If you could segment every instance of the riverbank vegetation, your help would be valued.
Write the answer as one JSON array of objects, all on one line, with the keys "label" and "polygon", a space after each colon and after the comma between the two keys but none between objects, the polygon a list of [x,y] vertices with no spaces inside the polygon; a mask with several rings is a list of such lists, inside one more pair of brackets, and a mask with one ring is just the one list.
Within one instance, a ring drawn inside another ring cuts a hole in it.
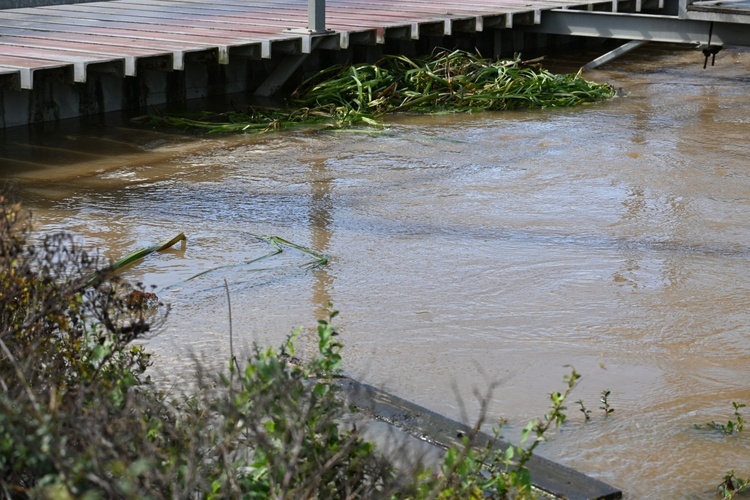
[{"label": "riverbank vegetation", "polygon": [[[579,378],[574,371],[567,379],[567,390],[552,394],[551,408],[544,418],[532,421],[523,432],[529,444],[500,451],[493,447],[474,449],[471,435],[464,437],[463,445],[446,451],[443,463],[423,469],[418,463],[396,466],[346,420],[350,413],[335,382],[340,375],[341,349],[332,311],[317,324],[318,354],[309,360],[296,359],[294,335],[278,349],[256,347],[245,360],[232,355],[224,372],[212,374],[199,367],[190,394],[164,394],[148,377],[151,355],[138,343],[166,320],[167,308],[151,293],[120,278],[66,234],[32,235],[30,218],[17,206],[0,198],[0,497],[7,498],[405,498],[530,498],[533,494],[526,463],[549,429],[565,421],[564,400]],[[183,240],[179,236],[165,245]]]},{"label": "riverbank vegetation", "polygon": [[580,73],[559,75],[543,69],[539,60],[523,61],[518,57],[507,60],[488,59],[463,51],[441,51],[429,58],[413,60],[404,56],[386,56],[376,63],[332,67],[321,71],[301,84],[288,101],[288,107],[283,109],[252,108],[242,112],[208,113],[197,116],[151,116],[154,123],[172,127],[204,129],[213,132],[263,132],[301,125],[339,128],[357,125],[380,127],[385,116],[397,113],[445,113],[564,107],[600,101],[615,96],[612,85],[589,82]]}]

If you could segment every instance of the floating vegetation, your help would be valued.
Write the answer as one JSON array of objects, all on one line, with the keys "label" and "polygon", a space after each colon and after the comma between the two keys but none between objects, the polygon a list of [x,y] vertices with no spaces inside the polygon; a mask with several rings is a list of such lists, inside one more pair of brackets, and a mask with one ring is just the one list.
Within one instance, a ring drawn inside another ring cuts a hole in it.
[{"label": "floating vegetation", "polygon": [[386,56],[376,63],[332,67],[324,70],[302,83],[290,98],[286,109],[250,109],[246,112],[208,113],[192,118],[173,116],[151,116],[155,123],[176,127],[205,129],[211,132],[264,132],[299,125],[317,125],[338,128],[359,124],[382,127],[382,118],[391,113],[408,112],[425,114],[540,108],[567,107],[612,98],[616,93],[611,85],[588,82],[580,73],[557,75],[541,68],[539,59],[523,62],[519,57],[509,60],[491,60],[463,51],[443,51],[425,60],[413,60],[404,56]]},{"label": "floating vegetation", "polygon": [[161,252],[173,246],[179,242],[183,242],[183,246],[187,240],[185,234],[181,232],[170,240],[136,251],[126,256],[121,258],[105,268],[96,272],[89,276],[85,282],[86,287],[90,286],[101,280],[107,279],[117,272],[125,268],[134,264],[149,255],[155,252]]},{"label": "floating vegetation", "polygon": [[222,289],[226,286],[224,280],[231,277],[230,285],[261,286],[292,274],[288,268],[289,258],[286,263],[271,258],[287,253],[291,249],[290,256],[301,253],[304,258],[302,262],[294,265],[300,270],[309,271],[327,265],[329,261],[329,257],[314,250],[277,236],[266,236],[250,235],[252,239],[271,247],[260,255],[241,261],[209,268],[192,275],[178,282],[163,288],[164,291],[183,291],[190,288],[193,292]]},{"label": "floating vegetation", "polygon": [[323,266],[327,264],[329,259],[326,255],[318,253],[313,250],[303,246],[299,245],[277,236],[261,236],[260,239],[269,243],[272,247],[272,251],[259,257],[244,262],[240,264],[233,264],[216,267],[201,272],[186,279],[185,281],[191,281],[195,279],[218,270],[241,266],[246,267],[271,257],[279,254],[283,252],[284,247],[292,248],[312,257],[312,260],[301,265],[302,268],[308,270]]},{"label": "floating vegetation", "polygon": [[[239,270],[250,271],[262,271],[266,269],[257,267],[255,265],[277,255],[284,253],[286,249],[291,249],[308,257],[298,268],[305,270],[312,270],[327,265],[329,261],[329,257],[304,246],[297,244],[278,236],[260,236],[252,235],[252,238],[269,245],[271,250],[258,257],[243,261],[211,268],[193,275],[181,282],[169,286],[163,289],[168,290],[178,288],[188,282],[214,274],[221,275],[223,271],[230,271],[235,275]],[[136,264],[144,258],[155,252],[161,252],[180,242],[184,245],[187,240],[184,233],[180,233],[170,240],[134,252],[123,257],[101,270],[92,273],[87,279],[84,286],[88,287],[108,278],[124,269]],[[126,298],[128,306],[138,306],[141,302],[150,303],[153,294],[136,291]]]}]

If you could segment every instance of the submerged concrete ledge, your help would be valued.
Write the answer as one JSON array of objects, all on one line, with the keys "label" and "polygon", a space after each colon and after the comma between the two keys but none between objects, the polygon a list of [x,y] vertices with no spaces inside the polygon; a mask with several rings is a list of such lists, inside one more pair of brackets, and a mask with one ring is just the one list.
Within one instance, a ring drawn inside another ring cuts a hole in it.
[{"label": "submerged concrete ledge", "polygon": [[[461,446],[461,438],[473,431],[471,426],[455,421],[415,404],[380,390],[372,386],[344,378],[337,382],[347,403],[373,420],[385,423],[392,429],[409,435],[440,449],[444,449],[450,446]],[[534,454],[528,465],[534,487],[554,497],[571,500],[613,500],[622,498],[622,491],[599,480]],[[483,447],[492,442],[493,436],[480,432],[476,437],[475,446]],[[503,450],[510,445],[505,442],[499,442],[496,446]]]}]

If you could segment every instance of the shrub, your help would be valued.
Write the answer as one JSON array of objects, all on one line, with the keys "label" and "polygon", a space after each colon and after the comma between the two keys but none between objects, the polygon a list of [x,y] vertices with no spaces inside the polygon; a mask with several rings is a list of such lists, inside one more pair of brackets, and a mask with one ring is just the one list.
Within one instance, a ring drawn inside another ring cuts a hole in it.
[{"label": "shrub", "polygon": [[524,466],[548,429],[565,421],[563,403],[579,376],[572,371],[565,393],[553,393],[551,410],[542,420],[529,423],[523,437],[536,436],[531,445],[498,451],[493,441],[486,449],[475,449],[470,435],[461,447],[447,450],[442,466],[417,473],[416,469],[397,468],[352,426],[343,425],[349,411],[334,380],[340,376],[341,348],[333,322],[335,310],[317,324],[319,354],[305,362],[294,357],[294,334],[278,350],[256,347],[242,363],[232,355],[226,373],[210,374],[198,367],[193,394],[164,396],[145,374],[151,360],[144,348],[135,343],[165,321],[167,310],[154,295],[115,276],[64,232],[32,240],[30,218],[17,206],[0,198],[0,495],[6,498],[373,498],[499,498],[532,496],[530,475]]},{"label": "shrub", "polygon": [[131,424],[147,425],[148,418],[133,412],[136,396],[134,389],[144,384],[143,374],[150,363],[149,356],[142,347],[130,343],[150,330],[146,311],[126,302],[132,288],[115,278],[93,280],[92,286],[85,286],[92,276],[98,277],[98,259],[85,251],[65,233],[49,235],[34,243],[30,242],[31,220],[19,207],[0,198],[0,387],[0,489],[6,497],[25,496],[33,488],[77,495],[93,487],[114,494],[118,489],[112,470],[116,461],[129,457],[135,462],[145,450],[137,449],[138,443],[129,439],[135,431]]},{"label": "shrub", "polygon": [[279,350],[257,348],[242,367],[234,358],[228,375],[202,375],[195,394],[169,400],[143,375],[151,361],[144,348],[131,343],[147,334],[165,315],[154,312],[150,294],[102,271],[97,258],[80,248],[69,234],[53,234],[31,244],[31,221],[19,207],[0,199],[0,490],[5,497],[42,496],[60,498],[91,495],[112,498],[142,497],[231,496],[367,496],[387,490],[395,477],[392,468],[355,432],[342,430],[337,421],[347,410],[330,381],[339,369],[341,345],[335,341],[336,332],[329,321],[319,322],[320,356],[306,363],[294,363],[292,338]]}]

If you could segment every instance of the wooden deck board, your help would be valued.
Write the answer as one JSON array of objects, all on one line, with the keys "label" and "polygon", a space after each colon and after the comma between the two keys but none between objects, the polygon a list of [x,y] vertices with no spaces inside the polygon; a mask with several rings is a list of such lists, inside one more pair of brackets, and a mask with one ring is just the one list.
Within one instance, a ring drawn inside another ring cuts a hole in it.
[{"label": "wooden deck board", "polygon": [[[76,12],[76,15],[63,17],[55,16],[37,16],[31,15],[24,20],[28,22],[51,23],[62,23],[78,25],[95,28],[101,28],[134,29],[134,31],[154,31],[160,33],[167,33],[198,36],[222,39],[229,41],[254,37],[271,38],[289,38],[289,36],[279,32],[277,28],[252,27],[248,28],[237,27],[225,28],[210,25],[206,27],[203,23],[197,22],[193,24],[185,21],[177,21],[157,17],[147,18],[133,16],[93,15],[87,15],[82,12]],[[14,14],[5,14],[0,10],[0,19],[8,19]]]},{"label": "wooden deck board", "polygon": [[[276,39],[287,39],[296,36],[284,32],[286,29],[307,25],[307,14],[301,14],[296,17],[288,17],[278,20],[267,18],[260,22],[253,18],[245,19],[239,15],[213,16],[198,12],[193,15],[181,14],[171,10],[165,10],[144,12],[140,10],[136,13],[125,15],[112,14],[110,10],[105,12],[106,6],[95,9],[86,8],[86,4],[76,4],[84,7],[74,10],[80,19],[94,21],[99,20],[106,16],[107,22],[116,27],[124,27],[126,22],[138,29],[154,29],[160,32],[183,33],[188,32],[212,37],[231,38],[237,36],[252,37],[261,36]],[[369,28],[383,25],[381,21],[371,21],[372,12],[363,14],[342,16],[340,23],[327,23],[332,29],[351,28]],[[404,24],[410,21],[410,17],[400,16],[387,16],[392,24]],[[164,18],[168,14],[170,18]]]},{"label": "wooden deck board", "polygon": [[[307,13],[302,11],[254,10],[254,16],[247,16],[240,12],[228,15],[215,15],[204,9],[194,9],[191,13],[169,8],[157,10],[146,6],[126,15],[115,14],[106,6],[90,7],[91,4],[77,4],[65,9],[60,8],[59,12],[67,14],[74,12],[82,19],[97,20],[105,16],[109,22],[123,22],[148,25],[164,25],[188,28],[193,32],[205,33],[204,29],[214,30],[218,36],[222,36],[221,32],[238,32],[252,36],[256,34],[280,34],[286,29],[307,25]],[[355,13],[349,13],[353,9],[349,8],[339,11],[330,11],[328,26],[333,29],[339,30],[378,27],[385,25],[407,25],[417,22],[428,22],[445,21],[445,16],[439,19],[429,10],[414,11],[408,14],[366,9],[356,9]],[[283,17],[278,17],[279,12],[290,12]],[[256,18],[260,13],[266,14],[260,21]],[[60,7],[48,7],[52,11]]]},{"label": "wooden deck board", "polygon": [[[263,51],[262,44],[266,40],[259,36],[249,40],[241,40],[237,38],[228,39],[216,37],[208,39],[204,36],[199,35],[137,30],[133,29],[122,29],[81,26],[74,24],[55,24],[53,29],[55,34],[49,38],[51,47],[55,46],[57,41],[63,34],[96,37],[101,41],[112,40],[128,40],[135,39],[151,48],[152,54],[144,54],[142,58],[159,56],[169,47],[173,58],[173,69],[182,69],[184,65],[183,56],[192,52],[215,51],[219,53],[220,62],[227,62],[229,47],[247,47],[258,45],[258,53]],[[7,28],[15,25],[7,26],[0,17],[0,28],[4,33]],[[0,48],[0,65],[4,65],[5,51]],[[34,56],[36,49],[28,49],[29,58]],[[123,57],[127,56],[127,50],[120,51]],[[60,62],[66,62],[64,57],[61,53]],[[152,43],[161,44],[155,48]],[[4,38],[0,35],[0,42]],[[37,33],[45,33],[44,30]]]},{"label": "wooden deck board", "polygon": [[[88,66],[103,63],[124,64],[125,74],[133,74],[139,59],[170,56],[174,59],[174,69],[181,69],[185,52],[217,51],[221,62],[226,63],[232,50],[247,49],[246,53],[270,57],[274,43],[298,43],[301,50],[309,49],[309,37],[288,30],[305,29],[308,19],[307,0],[225,0],[218,4],[210,0],[112,0],[107,2],[98,2],[31,8],[0,10],[0,74],[11,74],[17,69],[27,71],[22,77],[24,87],[33,86],[32,71],[71,66],[77,81],[84,81]],[[608,0],[467,0],[459,4],[453,0],[327,0],[326,27],[340,33],[342,41],[352,34],[372,34],[382,43],[391,30],[400,30],[415,39],[426,25],[433,32],[451,33],[453,23],[463,23],[464,29],[482,30],[484,18],[495,20],[541,10],[612,2]]]},{"label": "wooden deck board", "polygon": [[[141,38],[110,36],[112,35],[98,35],[85,32],[67,31],[55,31],[39,29],[12,28],[2,25],[0,20],[0,30],[2,34],[0,38],[0,43],[24,44],[27,39],[30,43],[43,42],[49,46],[52,41],[56,46],[58,42],[80,42],[90,46],[115,46],[125,54],[131,54],[130,48],[153,53],[160,50],[167,51],[179,50],[188,51],[192,49],[184,43]],[[201,44],[196,50],[204,48],[210,48],[211,44]]]},{"label": "wooden deck board", "polygon": [[276,40],[287,40],[295,37],[289,35],[259,32],[249,34],[243,33],[232,33],[225,30],[198,29],[162,24],[155,24],[111,22],[89,19],[55,18],[51,21],[31,19],[22,24],[13,22],[14,20],[6,18],[0,10],[0,26],[7,27],[23,26],[30,29],[37,27],[48,30],[85,33],[106,36],[116,36],[197,44],[204,47],[216,47],[222,45],[240,45],[257,41]]},{"label": "wooden deck board", "polygon": [[[89,26],[81,26],[70,21],[70,24],[57,23],[53,25],[36,24],[33,28],[26,27],[25,30],[38,32],[44,36],[48,33],[55,33],[49,37],[51,41],[64,34],[76,34],[106,37],[111,38],[131,39],[184,44],[186,49],[197,46],[205,49],[229,42],[237,42],[237,39],[215,39],[208,40],[203,36],[187,35],[130,29],[100,28]],[[0,17],[0,29],[3,33],[7,29],[16,29],[19,23],[7,23]],[[3,54],[0,50],[0,59]],[[1,40],[4,35],[0,35]],[[51,42],[50,46],[55,46]]]},{"label": "wooden deck board", "polygon": [[750,16],[750,0],[708,0],[706,1],[697,1],[687,7],[689,11],[725,14],[734,15]]}]

